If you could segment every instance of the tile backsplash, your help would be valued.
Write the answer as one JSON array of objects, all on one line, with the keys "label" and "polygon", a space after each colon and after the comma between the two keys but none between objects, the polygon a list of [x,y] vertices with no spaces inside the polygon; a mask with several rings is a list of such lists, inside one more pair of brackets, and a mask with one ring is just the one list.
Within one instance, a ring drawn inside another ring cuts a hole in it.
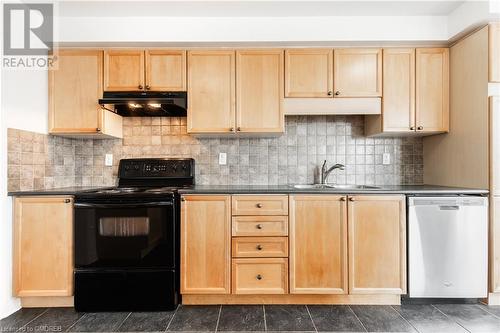
[{"label": "tile backsplash", "polygon": [[[124,118],[123,139],[70,139],[9,129],[8,165],[9,191],[79,185],[113,185],[116,181],[117,165],[120,158],[143,157],[193,157],[196,161],[196,184],[273,185],[299,183],[310,183],[318,180],[319,167],[326,158],[328,164],[341,163],[346,166],[344,171],[334,170],[327,181],[340,184],[391,185],[400,184],[423,184],[423,155],[421,138],[366,138],[363,133],[363,116],[286,116],[286,131],[284,135],[270,138],[205,138],[188,135],[186,131],[186,118],[142,117]],[[104,156],[107,152],[114,155],[114,167],[104,166]],[[227,165],[218,165],[218,154],[227,152]],[[390,154],[390,164],[382,164],[384,152]]]}]

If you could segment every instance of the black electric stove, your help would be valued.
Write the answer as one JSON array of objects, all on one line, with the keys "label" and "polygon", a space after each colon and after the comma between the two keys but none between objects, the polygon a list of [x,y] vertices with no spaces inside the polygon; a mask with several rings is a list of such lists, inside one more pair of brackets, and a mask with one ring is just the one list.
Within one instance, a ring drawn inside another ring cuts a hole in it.
[{"label": "black electric stove", "polygon": [[179,286],[180,240],[180,202],[177,190],[194,185],[194,159],[122,159],[119,166],[119,179],[117,187],[79,193],[75,197],[75,225],[74,229],[75,251],[75,307],[77,311],[155,311],[175,309],[180,301]]}]

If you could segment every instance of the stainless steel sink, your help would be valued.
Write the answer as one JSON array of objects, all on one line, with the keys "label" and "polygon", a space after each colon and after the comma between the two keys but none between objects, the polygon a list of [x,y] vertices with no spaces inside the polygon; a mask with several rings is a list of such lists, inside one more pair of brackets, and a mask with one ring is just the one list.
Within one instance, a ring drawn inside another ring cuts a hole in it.
[{"label": "stainless steel sink", "polygon": [[334,186],[323,184],[298,184],[294,185],[290,185],[293,187],[297,189],[318,189],[331,188]]},{"label": "stainless steel sink", "polygon": [[379,187],[364,185],[346,185],[314,184],[296,184],[291,186],[297,189],[329,189],[350,190],[372,190],[379,189]]},{"label": "stainless steel sink", "polygon": [[330,188],[340,189],[351,190],[349,189],[358,190],[373,190],[380,189],[380,187],[364,185],[331,185]]}]

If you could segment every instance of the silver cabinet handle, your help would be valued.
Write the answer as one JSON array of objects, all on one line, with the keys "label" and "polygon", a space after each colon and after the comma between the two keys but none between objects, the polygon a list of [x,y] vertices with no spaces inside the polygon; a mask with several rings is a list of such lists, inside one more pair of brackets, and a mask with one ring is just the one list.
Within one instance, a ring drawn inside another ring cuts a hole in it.
[{"label": "silver cabinet handle", "polygon": [[259,274],[256,276],[257,281],[258,280],[262,280],[263,278],[263,276]]},{"label": "silver cabinet handle", "polygon": [[69,203],[72,201],[69,199],[65,199],[64,201],[65,203]]},{"label": "silver cabinet handle", "polygon": [[263,248],[260,244],[256,246],[256,249],[260,251],[260,250],[264,249]]},{"label": "silver cabinet handle", "polygon": [[256,227],[258,229],[262,229],[263,227],[263,225],[261,224],[257,224]]},{"label": "silver cabinet handle", "polygon": [[257,208],[261,208],[264,206],[260,203],[257,203],[256,206]]}]

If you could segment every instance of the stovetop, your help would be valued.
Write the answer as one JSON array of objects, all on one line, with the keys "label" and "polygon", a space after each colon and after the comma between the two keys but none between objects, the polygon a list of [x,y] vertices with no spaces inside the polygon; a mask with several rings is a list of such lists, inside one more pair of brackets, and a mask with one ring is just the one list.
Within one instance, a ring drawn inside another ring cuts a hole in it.
[{"label": "stovetop", "polygon": [[148,194],[171,194],[181,188],[184,189],[192,187],[190,186],[183,186],[179,187],[117,187],[95,190],[97,191],[84,192],[85,194],[98,195],[125,195]]},{"label": "stovetop", "polygon": [[101,200],[117,198],[122,198],[128,200],[143,198],[171,198],[176,194],[178,189],[185,189],[194,186],[194,159],[166,158],[147,158],[145,159],[124,159],[120,160],[118,176],[119,176],[118,186],[109,188],[83,192],[76,195],[76,199],[97,199]]}]

